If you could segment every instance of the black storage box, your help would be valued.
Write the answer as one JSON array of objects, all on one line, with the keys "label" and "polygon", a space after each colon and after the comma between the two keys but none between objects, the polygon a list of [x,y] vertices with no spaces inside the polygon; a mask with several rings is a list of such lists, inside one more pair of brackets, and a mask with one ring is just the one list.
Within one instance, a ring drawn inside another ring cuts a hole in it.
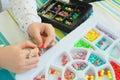
[{"label": "black storage box", "polygon": [[91,5],[87,3],[81,2],[79,0],[79,3],[74,2],[66,3],[54,0],[50,0],[50,1],[46,3],[43,7],[38,10],[38,15],[42,18],[42,22],[45,22],[50,23],[55,27],[67,33],[71,32],[73,30],[86,20],[90,15],[92,12],[92,5]]}]

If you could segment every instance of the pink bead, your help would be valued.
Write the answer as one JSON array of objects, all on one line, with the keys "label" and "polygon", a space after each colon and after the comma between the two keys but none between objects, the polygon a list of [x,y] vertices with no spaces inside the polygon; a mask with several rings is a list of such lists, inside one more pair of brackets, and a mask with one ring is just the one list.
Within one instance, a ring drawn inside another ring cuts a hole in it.
[{"label": "pink bead", "polygon": [[58,80],[62,80],[61,77],[58,77]]},{"label": "pink bead", "polygon": [[40,80],[38,78],[34,78],[34,80]]}]

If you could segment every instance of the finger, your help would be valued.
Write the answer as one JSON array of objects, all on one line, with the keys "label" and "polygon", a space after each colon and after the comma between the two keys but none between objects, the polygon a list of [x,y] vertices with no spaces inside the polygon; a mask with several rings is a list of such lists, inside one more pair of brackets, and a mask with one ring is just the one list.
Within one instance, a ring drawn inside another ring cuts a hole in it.
[{"label": "finger", "polygon": [[45,28],[46,32],[45,30],[46,34],[50,36],[51,35],[55,35],[55,31],[52,25],[51,24],[47,24],[45,25],[46,29]]},{"label": "finger", "polygon": [[50,43],[51,45],[51,41],[52,43],[55,39],[55,38],[54,34],[50,34],[45,38],[44,39],[44,46],[45,48],[49,46]]},{"label": "finger", "polygon": [[35,41],[37,42],[38,46],[40,46],[43,42],[42,38],[39,32],[36,32],[36,34],[34,36]]},{"label": "finger", "polygon": [[25,72],[32,69],[37,67],[38,64],[31,64],[33,65],[24,66],[23,70],[24,68],[24,72]]},{"label": "finger", "polygon": [[29,59],[33,57],[39,56],[38,48],[37,51],[33,51],[35,52],[31,51],[31,49],[28,50],[30,51],[28,55],[27,54],[27,59]]},{"label": "finger", "polygon": [[18,45],[23,49],[28,48],[36,48],[37,46],[33,43],[30,41],[25,41],[20,44],[22,45]]},{"label": "finger", "polygon": [[45,39],[44,48],[47,48],[53,40],[50,36]]},{"label": "finger", "polygon": [[[55,40],[55,31],[53,27],[51,26],[53,25],[49,25],[49,29],[47,29],[46,34],[47,34],[47,38],[45,38],[44,48],[45,46],[45,48],[48,47],[51,42]],[[46,27],[48,27],[47,25]]]},{"label": "finger", "polygon": [[39,50],[38,48],[33,48],[35,49],[26,48],[28,49],[24,49],[22,53],[23,58],[26,59],[30,59],[28,58],[39,56],[38,54]]},{"label": "finger", "polygon": [[28,59],[25,60],[25,64],[26,66],[36,64],[39,62],[39,57],[37,57],[39,56]]},{"label": "finger", "polygon": [[56,44],[56,41],[54,40],[47,46],[47,50],[48,49]]}]

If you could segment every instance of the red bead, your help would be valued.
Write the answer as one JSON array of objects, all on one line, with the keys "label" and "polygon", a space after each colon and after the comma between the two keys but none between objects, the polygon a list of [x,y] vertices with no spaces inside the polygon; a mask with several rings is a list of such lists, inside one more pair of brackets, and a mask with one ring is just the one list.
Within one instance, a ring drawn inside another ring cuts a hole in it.
[{"label": "red bead", "polygon": [[100,42],[100,45],[103,45],[103,42]]},{"label": "red bead", "polygon": [[40,47],[40,48],[44,48],[44,44],[43,43]]},{"label": "red bead", "polygon": [[102,73],[98,72],[98,76],[101,76],[101,74]]},{"label": "red bead", "polygon": [[107,70],[103,73],[106,75],[108,74]]}]

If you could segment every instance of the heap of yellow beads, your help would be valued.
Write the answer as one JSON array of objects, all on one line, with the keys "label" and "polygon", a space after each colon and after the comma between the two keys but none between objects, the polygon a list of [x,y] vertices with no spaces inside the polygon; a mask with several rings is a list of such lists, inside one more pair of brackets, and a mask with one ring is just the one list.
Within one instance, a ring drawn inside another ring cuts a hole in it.
[{"label": "heap of yellow beads", "polygon": [[100,36],[99,33],[98,33],[93,29],[91,30],[87,33],[85,37],[86,37],[86,39],[92,42],[98,38]]},{"label": "heap of yellow beads", "polygon": [[108,78],[108,80],[112,80],[113,76],[112,78],[112,74],[110,70],[102,70],[98,72],[98,80],[102,80],[102,79],[103,76],[107,76]]},{"label": "heap of yellow beads", "polygon": [[95,80],[95,77],[92,73],[91,75],[87,75],[85,76],[87,80]]}]

